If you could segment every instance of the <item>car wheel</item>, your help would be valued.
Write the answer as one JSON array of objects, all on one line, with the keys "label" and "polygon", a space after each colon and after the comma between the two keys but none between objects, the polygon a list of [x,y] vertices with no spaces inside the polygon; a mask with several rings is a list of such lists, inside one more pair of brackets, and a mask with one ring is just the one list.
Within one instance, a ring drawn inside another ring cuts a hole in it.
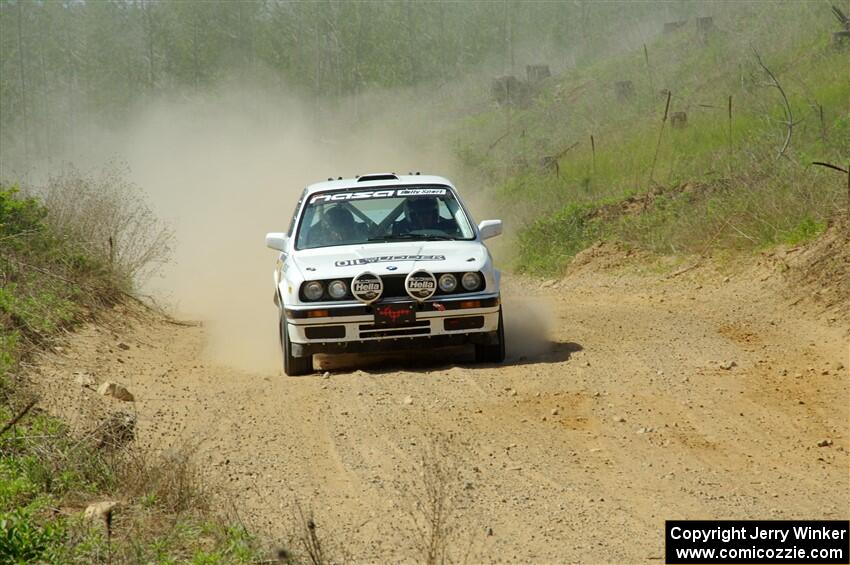
[{"label": "car wheel", "polygon": [[283,365],[284,373],[289,376],[299,376],[307,374],[313,371],[312,359],[312,355],[305,357],[296,357],[292,355],[292,349],[287,330],[285,318],[281,315],[280,319],[279,330],[280,341],[283,360]]},{"label": "car wheel", "polygon": [[476,362],[483,363],[502,363],[506,357],[505,346],[504,326],[502,312],[500,308],[499,315],[499,326],[496,333],[497,337],[497,343],[485,345],[475,345],[475,354]]}]

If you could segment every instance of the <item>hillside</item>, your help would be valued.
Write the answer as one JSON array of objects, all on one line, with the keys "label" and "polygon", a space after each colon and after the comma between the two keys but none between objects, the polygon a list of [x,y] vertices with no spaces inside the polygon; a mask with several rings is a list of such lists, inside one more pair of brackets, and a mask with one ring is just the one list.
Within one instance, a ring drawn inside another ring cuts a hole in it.
[{"label": "hillside", "polygon": [[[464,120],[458,144],[463,161],[493,184],[486,192],[491,209],[505,214],[518,234],[516,267],[532,273],[561,273],[573,255],[599,238],[608,238],[661,254],[705,254],[720,249],[755,250],[779,243],[797,244],[823,232],[831,218],[850,207],[846,175],[811,163],[821,160],[847,169],[850,150],[850,68],[848,47],[835,44],[831,32],[841,28],[827,5],[814,3],[757,4],[744,3],[718,10],[706,31],[698,31],[696,18],[685,19],[678,28],[624,54],[547,78],[536,86],[530,100],[490,108]],[[631,85],[618,96],[616,83],[626,81]]]}]

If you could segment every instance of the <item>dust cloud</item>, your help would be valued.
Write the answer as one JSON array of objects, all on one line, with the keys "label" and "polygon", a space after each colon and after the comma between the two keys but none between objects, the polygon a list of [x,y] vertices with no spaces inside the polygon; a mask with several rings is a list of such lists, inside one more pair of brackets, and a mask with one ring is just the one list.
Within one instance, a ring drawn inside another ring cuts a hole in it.
[{"label": "dust cloud", "polygon": [[92,136],[103,144],[89,149],[91,163],[112,152],[129,165],[131,180],[145,189],[156,212],[175,227],[177,242],[173,259],[145,289],[179,316],[202,320],[208,336],[207,356],[210,361],[253,371],[276,371],[280,368],[276,309],[272,304],[275,252],[264,246],[264,234],[271,231],[285,231],[298,196],[307,184],[328,178],[380,171],[424,171],[450,175],[453,164],[448,152],[421,142],[410,125],[397,113],[385,112],[357,126],[342,109],[318,114],[312,104],[228,91],[201,103],[157,103],[131,122],[123,133]]},{"label": "dust cloud", "polygon": [[521,363],[527,361],[539,360],[552,352],[553,347],[552,332],[555,326],[554,309],[546,297],[525,297],[512,293],[509,288],[504,290],[502,299],[505,323],[506,349],[507,363]]},{"label": "dust cloud", "polygon": [[[83,170],[97,170],[109,161],[127,165],[129,180],[142,189],[155,213],[174,228],[176,238],[172,259],[140,290],[177,317],[203,322],[207,340],[204,360],[248,371],[278,373],[281,366],[272,274],[277,253],[264,246],[265,233],[286,230],[296,201],[306,185],[332,177],[387,171],[419,171],[447,176],[457,182],[477,221],[500,215],[493,212],[484,187],[457,162],[452,145],[440,134],[453,118],[446,108],[467,85],[460,84],[425,97],[420,89],[376,90],[333,105],[291,96],[272,95],[265,87],[224,87],[199,97],[151,101],[119,130],[81,127],[73,151],[54,160],[52,167],[44,167],[43,176],[57,171],[57,162],[72,162]],[[537,357],[548,345],[545,307],[509,299],[506,308],[509,354],[512,359]],[[501,264],[503,241],[495,240],[489,244]],[[513,228],[507,224],[504,241]],[[535,312],[534,322],[525,314]]]}]

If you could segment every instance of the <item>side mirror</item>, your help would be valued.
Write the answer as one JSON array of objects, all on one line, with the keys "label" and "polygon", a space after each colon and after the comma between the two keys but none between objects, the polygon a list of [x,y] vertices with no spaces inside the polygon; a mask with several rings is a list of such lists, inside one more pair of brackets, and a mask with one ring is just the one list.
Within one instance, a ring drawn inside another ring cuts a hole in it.
[{"label": "side mirror", "polygon": [[286,252],[288,243],[288,236],[284,233],[278,233],[268,233],[265,239],[267,248],[268,247],[282,252]]},{"label": "side mirror", "polygon": [[478,227],[481,239],[484,240],[492,238],[502,234],[502,220],[485,220],[480,223]]}]

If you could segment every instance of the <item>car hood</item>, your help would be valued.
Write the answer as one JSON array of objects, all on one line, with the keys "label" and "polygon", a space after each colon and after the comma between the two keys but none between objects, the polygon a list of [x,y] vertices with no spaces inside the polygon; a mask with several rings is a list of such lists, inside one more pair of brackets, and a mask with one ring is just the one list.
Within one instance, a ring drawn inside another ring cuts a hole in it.
[{"label": "car hood", "polygon": [[421,268],[431,272],[461,272],[481,270],[487,261],[488,253],[486,247],[477,241],[428,241],[426,242],[399,242],[329,247],[294,251],[292,259],[305,280],[353,277],[365,271],[370,271],[379,275],[396,274],[405,274]]}]

